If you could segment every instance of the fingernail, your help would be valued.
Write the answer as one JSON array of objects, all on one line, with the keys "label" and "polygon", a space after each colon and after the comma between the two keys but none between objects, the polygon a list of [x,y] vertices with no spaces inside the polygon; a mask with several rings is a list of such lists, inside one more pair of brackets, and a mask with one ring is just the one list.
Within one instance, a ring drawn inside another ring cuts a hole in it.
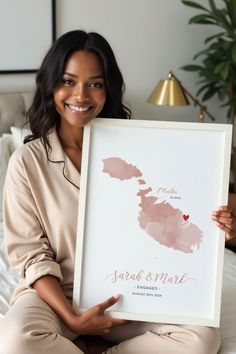
[{"label": "fingernail", "polygon": [[113,296],[116,300],[120,299],[121,295],[119,294],[117,294]]}]

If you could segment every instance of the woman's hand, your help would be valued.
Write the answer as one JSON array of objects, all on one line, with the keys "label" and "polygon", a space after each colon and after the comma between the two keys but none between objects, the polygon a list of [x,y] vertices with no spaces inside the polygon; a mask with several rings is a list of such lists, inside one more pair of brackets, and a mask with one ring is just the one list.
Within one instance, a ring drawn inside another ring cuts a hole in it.
[{"label": "woman's hand", "polygon": [[80,335],[103,335],[108,334],[112,327],[125,324],[130,323],[130,321],[120,319],[116,319],[109,316],[104,313],[106,309],[107,309],[113,305],[119,300],[120,296],[114,296],[100,304],[94,306],[82,314],[81,315],[75,314],[70,317],[67,322],[68,327],[74,332]]},{"label": "woman's hand", "polygon": [[235,220],[232,209],[228,206],[220,206],[217,210],[212,213],[212,220],[214,220],[219,228],[225,232],[225,236],[226,240],[227,241],[235,237]]}]

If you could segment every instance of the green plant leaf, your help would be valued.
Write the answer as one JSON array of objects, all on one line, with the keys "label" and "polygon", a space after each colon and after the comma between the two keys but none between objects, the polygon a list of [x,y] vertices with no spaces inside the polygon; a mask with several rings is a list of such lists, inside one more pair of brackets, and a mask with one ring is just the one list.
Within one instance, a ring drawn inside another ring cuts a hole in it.
[{"label": "green plant leaf", "polygon": [[226,100],[228,101],[221,105],[221,107],[223,107],[231,106],[235,107],[235,97],[234,99],[230,98],[232,99]]},{"label": "green plant leaf", "polygon": [[209,82],[216,82],[220,80],[221,78],[219,74],[215,74],[213,70],[211,69],[213,68],[208,69],[207,67],[203,69],[204,70],[199,71],[199,76],[200,78],[204,78]]},{"label": "green plant leaf", "polygon": [[222,28],[222,27],[226,29],[229,34],[230,32],[232,37],[232,27],[230,22],[227,17],[228,13],[227,7],[221,9],[217,8],[214,0],[208,0],[210,6],[211,12],[209,12],[216,22],[216,25]]},{"label": "green plant leaf", "polygon": [[221,108],[226,107],[230,105],[230,102],[228,100],[227,102],[221,105],[220,107],[223,107]]},{"label": "green plant leaf", "polygon": [[236,26],[236,1],[234,0],[225,0],[226,5],[228,12],[229,17],[231,20],[232,25],[234,28],[235,30]]},{"label": "green plant leaf", "polygon": [[225,35],[225,32],[221,32],[219,33],[214,35],[207,38],[206,39],[204,42],[206,44],[212,40],[214,39]]},{"label": "green plant leaf", "polygon": [[208,89],[210,85],[208,84],[203,86],[197,91],[196,96],[198,96],[207,89]]},{"label": "green plant leaf", "polygon": [[221,73],[219,72],[223,69],[221,68],[224,68],[225,64],[225,62],[221,62],[217,64],[214,70],[214,73],[217,73],[215,74],[219,73]]},{"label": "green plant leaf", "polygon": [[213,13],[215,13],[217,10],[217,8],[215,4],[214,0],[208,0],[209,2],[210,7]]},{"label": "green plant leaf", "polygon": [[217,40],[219,41],[210,44],[209,48],[210,50],[214,50],[218,51],[217,56],[218,56],[219,52],[220,54],[224,52],[224,53],[230,49],[231,51],[232,41],[225,40],[219,39]]},{"label": "green plant leaf", "polygon": [[234,42],[231,48],[231,53],[233,62],[236,64],[236,42]]},{"label": "green plant leaf", "polygon": [[216,12],[216,19],[218,23],[218,26],[222,27],[223,25],[229,34],[233,31],[233,29],[232,25],[228,20],[227,16],[227,12],[226,9],[221,9],[223,10],[217,9]]},{"label": "green plant leaf", "polygon": [[209,85],[209,80],[205,79],[203,79],[199,81],[198,80],[197,85],[204,84],[208,82]]},{"label": "green plant leaf", "polygon": [[198,71],[203,69],[204,68],[198,65],[186,65],[180,68],[185,71]]},{"label": "green plant leaf", "polygon": [[219,86],[218,92],[218,96],[221,101],[224,100],[227,95],[227,89],[226,85],[221,85],[223,86]]},{"label": "green plant leaf", "polygon": [[193,60],[195,60],[200,56],[206,53],[208,53],[209,49],[208,47],[207,49],[203,50],[195,55],[193,58]]},{"label": "green plant leaf", "polygon": [[230,120],[233,113],[236,117],[236,0],[222,0],[223,5],[218,8],[220,1],[216,0],[208,0],[208,6],[203,7],[194,1],[181,0],[183,4],[199,10],[200,13],[190,18],[189,24],[212,25],[216,26],[216,34],[208,36],[205,40],[205,47],[194,56],[193,60],[197,59],[200,64],[194,65],[186,65],[182,67],[183,70],[197,73],[199,79],[197,83],[198,87],[197,96],[200,95],[203,101],[209,100],[212,96],[216,95],[220,101],[228,105],[228,115],[231,111]]},{"label": "green plant leaf", "polygon": [[228,62],[220,62],[215,68],[214,72],[217,73],[219,73],[221,77],[225,80],[228,78],[230,69],[230,63]]},{"label": "green plant leaf", "polygon": [[203,102],[207,100],[208,100],[217,93],[217,90],[214,88],[207,90],[207,92],[203,95],[202,100]]},{"label": "green plant leaf", "polygon": [[217,84],[213,83],[208,83],[206,84],[201,87],[200,88],[197,92],[196,95],[199,96],[203,91],[207,90],[212,89],[214,88],[216,92],[218,89],[218,87],[214,86]]},{"label": "green plant leaf", "polygon": [[199,14],[201,15],[192,16],[194,17],[190,18],[189,22],[187,23],[192,24],[214,24],[215,26],[216,22],[211,16],[203,14]]},{"label": "green plant leaf", "polygon": [[233,64],[231,64],[230,80],[231,80],[232,85],[234,88],[235,94],[236,92],[236,67],[235,63]]},{"label": "green plant leaf", "polygon": [[208,11],[206,8],[202,6],[197,3],[190,1],[185,0],[181,0],[184,5],[199,9],[201,9],[205,11]]}]

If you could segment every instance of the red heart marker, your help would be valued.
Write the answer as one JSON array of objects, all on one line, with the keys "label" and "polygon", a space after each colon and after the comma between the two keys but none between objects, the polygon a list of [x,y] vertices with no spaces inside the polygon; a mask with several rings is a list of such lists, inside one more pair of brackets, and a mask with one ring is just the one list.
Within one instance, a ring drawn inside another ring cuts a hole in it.
[{"label": "red heart marker", "polygon": [[189,219],[189,215],[185,215],[184,213],[183,217],[184,221],[187,221]]}]

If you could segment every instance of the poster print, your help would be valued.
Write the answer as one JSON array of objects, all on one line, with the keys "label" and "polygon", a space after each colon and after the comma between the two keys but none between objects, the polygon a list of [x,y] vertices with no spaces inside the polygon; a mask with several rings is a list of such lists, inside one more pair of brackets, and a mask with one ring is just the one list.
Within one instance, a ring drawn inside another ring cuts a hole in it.
[{"label": "poster print", "polygon": [[40,66],[44,56],[54,40],[56,39],[56,0],[47,1],[29,0],[0,0],[0,46],[1,50],[0,61],[0,74],[36,73]]},{"label": "poster print", "polygon": [[78,311],[83,311],[115,294],[121,294],[121,300],[109,309],[108,313],[114,317],[136,320],[170,323],[191,324],[218,326],[220,319],[221,290],[224,247],[224,234],[215,225],[211,218],[211,212],[220,205],[227,204],[232,125],[213,124],[104,119],[100,118],[85,126],[80,192],[74,292],[74,306]]}]

